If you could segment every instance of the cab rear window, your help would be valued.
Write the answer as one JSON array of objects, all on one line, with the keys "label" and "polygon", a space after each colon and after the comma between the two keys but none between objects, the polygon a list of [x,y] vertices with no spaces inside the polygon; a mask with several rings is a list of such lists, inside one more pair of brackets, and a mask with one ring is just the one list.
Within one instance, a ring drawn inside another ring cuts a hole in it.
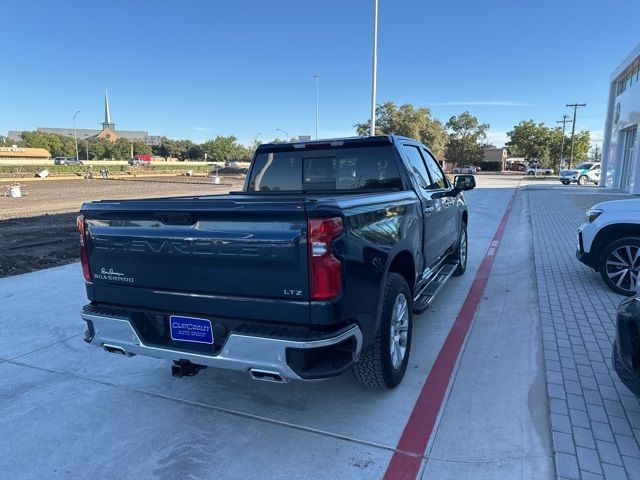
[{"label": "cab rear window", "polygon": [[276,152],[258,154],[254,160],[248,185],[248,190],[262,192],[285,191],[321,191],[386,190],[401,189],[402,185],[392,146],[385,147],[350,147],[322,150]]}]

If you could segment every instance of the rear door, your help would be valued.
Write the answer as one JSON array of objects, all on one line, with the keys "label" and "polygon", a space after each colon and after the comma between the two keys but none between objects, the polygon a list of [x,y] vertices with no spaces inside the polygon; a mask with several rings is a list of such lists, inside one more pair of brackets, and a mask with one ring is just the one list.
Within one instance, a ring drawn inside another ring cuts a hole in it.
[{"label": "rear door", "polygon": [[446,220],[446,212],[441,198],[437,198],[436,191],[431,186],[431,180],[429,175],[423,158],[417,145],[406,143],[402,145],[412,175],[416,184],[416,191],[422,201],[423,221],[423,252],[425,263],[425,267],[431,267],[438,259],[444,251],[445,233],[447,227]]}]

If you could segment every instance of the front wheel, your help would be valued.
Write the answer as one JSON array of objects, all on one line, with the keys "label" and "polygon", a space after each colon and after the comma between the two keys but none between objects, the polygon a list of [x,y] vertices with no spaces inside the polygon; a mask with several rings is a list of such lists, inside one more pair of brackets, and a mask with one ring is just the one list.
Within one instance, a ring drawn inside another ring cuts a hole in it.
[{"label": "front wheel", "polygon": [[468,250],[468,245],[467,226],[464,220],[461,224],[458,243],[456,250],[453,256],[454,260],[459,261],[455,271],[453,273],[454,276],[459,276],[463,274],[466,270]]},{"label": "front wheel", "polygon": [[638,277],[640,270],[640,238],[636,237],[627,237],[613,242],[606,246],[602,253],[600,260],[599,268],[601,276],[607,286],[612,290],[617,293],[628,296],[633,296],[636,292]]},{"label": "front wheel", "polygon": [[587,184],[587,180],[588,180],[586,176],[585,175],[581,175],[578,179],[578,181],[577,181],[580,186],[583,186]]},{"label": "front wheel", "polygon": [[382,302],[381,320],[377,334],[371,345],[362,353],[358,361],[353,368],[354,375],[364,385],[379,389],[392,389],[401,383],[406,371],[411,344],[413,314],[412,313],[412,297],[408,286],[405,280],[401,275],[394,273],[389,273],[386,278]]},{"label": "front wheel", "polygon": [[533,171],[529,171],[528,173],[527,171],[527,175],[533,176],[534,174],[534,172]]}]

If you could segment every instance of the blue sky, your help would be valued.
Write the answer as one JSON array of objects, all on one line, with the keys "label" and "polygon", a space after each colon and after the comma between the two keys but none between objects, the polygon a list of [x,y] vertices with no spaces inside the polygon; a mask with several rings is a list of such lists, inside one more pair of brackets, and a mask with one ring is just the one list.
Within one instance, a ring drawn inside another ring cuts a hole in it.
[{"label": "blue sky", "polygon": [[[98,128],[103,116],[103,91],[108,88],[115,127],[201,141],[220,135],[235,134],[243,143],[276,138],[280,127],[293,136],[315,133],[315,91],[313,74],[320,74],[320,137],[354,134],[353,124],[369,117],[371,62],[372,0],[168,1],[52,2],[24,0],[4,5],[0,39],[4,51],[0,80],[0,133],[44,127],[71,127],[74,112],[79,109],[78,128]],[[561,118],[567,102],[588,102],[588,107],[580,110],[577,127],[591,129],[595,140],[601,139],[610,73],[639,42],[640,1],[626,0],[451,1],[379,0],[378,99],[429,107],[441,121],[467,110],[491,125],[489,139],[501,146],[507,131],[520,120],[531,118],[550,124]]]}]

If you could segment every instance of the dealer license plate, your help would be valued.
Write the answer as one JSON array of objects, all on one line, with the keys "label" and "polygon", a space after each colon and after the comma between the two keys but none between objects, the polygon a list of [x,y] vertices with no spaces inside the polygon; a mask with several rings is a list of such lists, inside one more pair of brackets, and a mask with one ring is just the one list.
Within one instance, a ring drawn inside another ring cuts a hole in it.
[{"label": "dealer license plate", "polygon": [[209,344],[213,344],[213,338],[212,325],[210,320],[176,315],[170,316],[170,328],[171,338],[175,340]]}]

